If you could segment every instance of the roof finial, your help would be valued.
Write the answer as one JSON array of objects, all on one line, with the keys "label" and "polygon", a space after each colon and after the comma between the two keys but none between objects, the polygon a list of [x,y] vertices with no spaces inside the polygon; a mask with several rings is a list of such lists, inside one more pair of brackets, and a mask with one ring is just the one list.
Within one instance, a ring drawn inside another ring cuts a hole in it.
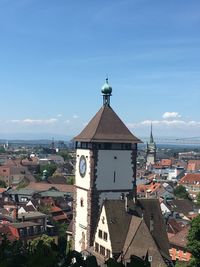
[{"label": "roof finial", "polygon": [[112,88],[108,83],[108,75],[106,75],[106,82],[103,86],[101,91],[103,95],[103,103],[104,105],[108,105],[109,107],[110,103],[110,97],[112,94]]}]

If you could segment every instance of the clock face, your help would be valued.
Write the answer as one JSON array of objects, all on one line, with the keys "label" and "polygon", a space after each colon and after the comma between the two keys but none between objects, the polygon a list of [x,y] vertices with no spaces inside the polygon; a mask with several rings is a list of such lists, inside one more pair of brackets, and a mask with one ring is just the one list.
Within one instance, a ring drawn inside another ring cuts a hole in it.
[{"label": "clock face", "polygon": [[82,177],[84,177],[86,172],[87,165],[86,164],[86,160],[85,156],[82,155],[80,158],[79,165],[79,172]]}]

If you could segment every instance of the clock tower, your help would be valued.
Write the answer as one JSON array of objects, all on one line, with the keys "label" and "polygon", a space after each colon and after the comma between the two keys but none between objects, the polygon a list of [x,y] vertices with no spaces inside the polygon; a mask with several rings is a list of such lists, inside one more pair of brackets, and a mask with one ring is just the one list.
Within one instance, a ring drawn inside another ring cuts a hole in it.
[{"label": "clock tower", "polygon": [[135,200],[136,196],[136,167],[137,143],[142,143],[139,139],[133,135],[110,106],[110,98],[112,94],[112,88],[108,83],[108,78],[105,83],[102,88],[103,105],[79,135],[74,138],[76,145],[76,160],[75,181],[74,204],[74,215],[73,213],[74,223],[73,235],[74,241],[74,249],[80,252],[87,249],[92,246],[94,233],[101,204],[104,199],[118,199],[129,193]]}]

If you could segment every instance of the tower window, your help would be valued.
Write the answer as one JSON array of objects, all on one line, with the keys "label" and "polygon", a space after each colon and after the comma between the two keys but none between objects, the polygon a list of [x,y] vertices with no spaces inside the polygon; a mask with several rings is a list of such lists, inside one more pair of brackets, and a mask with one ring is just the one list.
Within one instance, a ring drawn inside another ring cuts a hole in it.
[{"label": "tower window", "polygon": [[82,197],[80,201],[80,206],[83,207],[84,207],[84,201]]},{"label": "tower window", "polygon": [[116,172],[114,170],[113,183],[117,182],[116,181]]}]

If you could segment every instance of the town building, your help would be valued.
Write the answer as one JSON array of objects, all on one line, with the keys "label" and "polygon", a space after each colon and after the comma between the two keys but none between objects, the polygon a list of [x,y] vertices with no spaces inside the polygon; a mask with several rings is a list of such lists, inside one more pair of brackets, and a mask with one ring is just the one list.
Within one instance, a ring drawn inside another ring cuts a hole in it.
[{"label": "town building", "polygon": [[200,173],[187,173],[184,177],[180,179],[179,184],[179,185],[183,185],[187,190],[191,198],[195,200],[197,196],[197,195],[200,191]]},{"label": "town building", "polygon": [[162,266],[170,266],[171,260],[169,254],[169,246],[166,232],[160,208],[159,200],[155,199],[139,199],[137,203],[132,200],[125,199],[118,200],[105,200],[103,204],[97,225],[94,242],[94,254],[101,265],[104,261],[111,257],[125,264],[126,267],[128,263],[130,263],[133,257],[142,260],[151,265],[144,265],[153,267]]}]

